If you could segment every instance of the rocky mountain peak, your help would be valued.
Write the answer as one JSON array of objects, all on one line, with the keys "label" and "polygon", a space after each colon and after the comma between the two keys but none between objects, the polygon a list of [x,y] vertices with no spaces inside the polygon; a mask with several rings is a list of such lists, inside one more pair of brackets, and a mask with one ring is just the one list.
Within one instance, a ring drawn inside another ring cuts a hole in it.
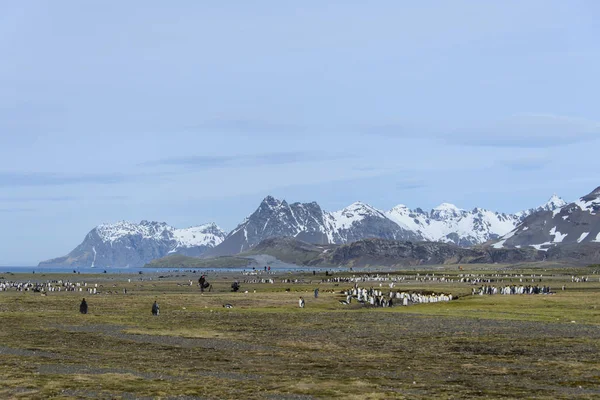
[{"label": "rocky mountain peak", "polygon": [[453,204],[447,203],[443,203],[433,209],[430,214],[431,218],[440,219],[453,218],[461,216],[465,211],[459,208]]},{"label": "rocky mountain peak", "polygon": [[409,207],[403,204],[398,204],[392,208],[392,210],[403,211],[410,211]]},{"label": "rocky mountain peak", "polygon": [[515,214],[521,221],[533,214],[539,212],[547,211],[551,211],[557,214],[561,208],[565,207],[568,203],[562,199],[562,198],[555,194],[553,194],[548,201],[541,205],[537,207],[522,211],[518,212]]},{"label": "rocky mountain peak", "polygon": [[270,195],[268,195],[262,200],[261,205],[262,206],[264,206],[272,208],[280,206],[282,203],[281,201],[277,199]]},{"label": "rocky mountain peak", "polygon": [[[213,222],[198,226],[198,228],[200,228],[205,231],[210,232],[225,232],[215,223]],[[194,227],[189,227],[192,228]]]},{"label": "rocky mountain peak", "polygon": [[544,204],[538,207],[537,210],[552,211],[553,211],[567,205],[567,202],[562,199],[562,198],[555,194],[553,194],[548,201]]},{"label": "rocky mountain peak", "polygon": [[352,212],[373,213],[378,214],[381,212],[380,211],[368,204],[360,201],[357,201],[346,207],[341,211],[344,212]]},{"label": "rocky mountain peak", "polygon": [[351,227],[354,223],[359,223],[366,218],[372,217],[379,218],[386,218],[382,212],[367,204],[359,201],[357,201],[339,211],[330,213],[330,214],[335,222],[333,223],[339,228],[343,228],[343,229]]}]

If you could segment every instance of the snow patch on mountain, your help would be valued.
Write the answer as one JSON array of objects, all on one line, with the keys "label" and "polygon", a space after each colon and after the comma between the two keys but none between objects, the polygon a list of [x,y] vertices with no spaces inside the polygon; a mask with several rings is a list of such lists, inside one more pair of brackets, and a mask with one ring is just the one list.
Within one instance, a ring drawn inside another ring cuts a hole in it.
[{"label": "snow patch on mountain", "polygon": [[504,236],[503,236],[502,240],[492,245],[493,248],[500,249],[504,247],[504,243],[514,235],[514,231],[510,232]]},{"label": "snow patch on mountain", "polygon": [[596,211],[600,208],[600,201],[596,199],[587,200],[583,198],[579,200],[574,203],[583,211],[589,212],[592,215],[596,215]]},{"label": "snow patch on mountain", "polygon": [[549,233],[554,236],[553,244],[554,243],[561,243],[568,234],[563,234],[555,229],[557,228],[556,226],[552,228]]},{"label": "snow patch on mountain", "polygon": [[92,261],[91,267],[94,268],[95,266],[96,259],[97,255],[97,252],[95,246],[92,247],[93,254],[94,252],[94,257]]},{"label": "snow patch on mountain", "polygon": [[177,248],[187,248],[201,246],[215,247],[223,241],[226,233],[213,223],[181,229],[173,229],[172,231],[174,239],[177,241]]},{"label": "snow patch on mountain", "polygon": [[547,251],[548,251],[549,247],[553,245],[555,243],[549,242],[545,242],[545,243],[529,245],[532,247],[536,249],[536,250]]},{"label": "snow patch on mountain", "polygon": [[589,234],[589,232],[583,232],[577,240],[577,243],[581,243]]}]

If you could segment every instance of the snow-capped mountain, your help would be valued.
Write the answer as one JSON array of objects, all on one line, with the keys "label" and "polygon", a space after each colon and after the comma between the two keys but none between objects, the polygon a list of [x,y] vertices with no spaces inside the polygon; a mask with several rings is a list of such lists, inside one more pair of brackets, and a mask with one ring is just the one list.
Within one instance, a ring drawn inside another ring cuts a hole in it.
[{"label": "snow-capped mountain", "polygon": [[422,238],[410,231],[406,230],[387,218],[384,213],[366,204],[358,202],[353,204],[338,212],[330,213],[323,211],[316,202],[308,203],[289,203],[267,196],[261,203],[255,212],[248,217],[230,233],[220,245],[206,254],[211,256],[236,254],[248,250],[265,239],[275,237],[294,237],[305,242],[317,244],[346,243],[361,239],[375,237],[388,239],[409,240],[418,240]]},{"label": "snow-capped mountain", "polygon": [[256,211],[247,218],[227,236],[222,244],[207,252],[207,256],[236,254],[247,250],[265,239],[275,237],[293,237],[306,242],[316,244],[343,244],[369,238],[378,238],[396,240],[427,241],[437,241],[456,244],[465,247],[471,246],[496,239],[514,229],[524,217],[538,210],[553,210],[565,202],[554,196],[542,206],[515,214],[498,213],[479,208],[467,211],[445,202],[430,211],[425,211],[419,208],[412,210],[401,204],[386,212],[382,211],[362,202],[356,202],[340,211],[330,212],[325,211],[316,203],[289,203],[268,196],[262,202]]},{"label": "snow-capped mountain", "polygon": [[480,208],[476,208],[470,211],[459,208],[452,204],[443,203],[428,212],[419,208],[412,210],[404,205],[398,205],[386,213],[387,217],[399,225],[419,234],[426,240],[452,243],[465,247],[481,244],[498,238],[512,230],[528,216],[541,211],[554,211],[568,204],[558,196],[554,195],[547,202],[537,207],[513,214],[499,213]]},{"label": "snow-capped mountain", "polygon": [[328,221],[326,219],[325,214],[316,202],[308,203],[295,203],[289,204],[285,201],[280,201],[268,195],[255,211],[233,230],[229,233],[221,244],[209,252],[210,255],[223,255],[236,254],[247,250],[264,239],[271,237],[278,237],[291,236],[310,243],[323,244],[329,243],[327,232]]},{"label": "snow-capped mountain", "polygon": [[567,204],[555,209],[545,209],[528,216],[513,230],[501,237],[492,247],[496,248],[512,248],[531,247],[545,251],[559,244],[600,243],[600,186],[589,194],[572,203]]},{"label": "snow-capped mountain", "polygon": [[326,217],[330,222],[328,235],[329,243],[341,244],[369,238],[377,238],[395,240],[424,240],[422,235],[395,222],[386,216],[384,212],[376,209],[370,205],[360,202],[356,202],[342,210],[330,213],[326,213]]},{"label": "snow-capped mountain", "polygon": [[222,242],[227,234],[214,223],[182,229],[175,228],[163,222],[156,222],[142,221],[138,224],[124,221],[112,224],[103,224],[96,227],[88,233],[82,243],[66,256],[43,262],[39,265],[62,265],[102,267],[112,266],[119,267],[139,267],[154,259],[173,253],[195,256],[200,256],[208,249],[216,246]]},{"label": "snow-capped mountain", "polygon": [[461,209],[451,204],[444,203],[428,212],[421,209],[411,210],[403,205],[398,205],[386,213],[387,217],[398,224],[420,234],[425,240],[452,243],[465,247],[483,243],[490,240],[495,239],[513,229],[520,221],[520,216],[494,212],[479,208],[469,211]]}]

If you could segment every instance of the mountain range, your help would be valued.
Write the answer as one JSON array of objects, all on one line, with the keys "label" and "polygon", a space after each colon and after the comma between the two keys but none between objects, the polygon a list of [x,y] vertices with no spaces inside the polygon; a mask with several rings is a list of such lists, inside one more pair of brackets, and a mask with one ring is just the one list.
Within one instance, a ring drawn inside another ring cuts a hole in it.
[{"label": "mountain range", "polygon": [[319,244],[344,244],[368,238],[375,238],[405,241],[429,241],[450,243],[465,247],[481,244],[498,238],[512,230],[526,218],[535,213],[543,211],[554,211],[567,203],[555,194],[546,203],[538,207],[512,214],[499,213],[479,208],[467,211],[445,202],[430,211],[425,211],[419,208],[412,210],[401,204],[386,212],[377,209],[365,203],[356,202],[337,212],[326,212],[316,203],[289,203],[267,196],[256,210],[232,231],[226,237],[221,244],[207,251],[203,256],[217,256],[232,255],[249,250],[265,239],[273,237],[293,237],[308,243]]},{"label": "mountain range", "polygon": [[333,212],[324,211],[317,203],[290,203],[267,196],[253,213],[228,234],[213,223],[182,229],[175,228],[163,222],[153,222],[143,221],[138,224],[127,222],[99,225],[90,231],[79,246],[65,256],[41,262],[39,266],[138,267],[156,259],[175,254],[196,257],[211,257],[233,255],[248,251],[266,239],[274,237],[291,237],[307,243],[320,245],[335,244],[346,244],[371,238],[399,241],[419,242],[424,241],[448,243],[464,247],[469,247],[497,239],[512,231],[526,220],[540,213],[555,213],[567,204],[560,197],[553,195],[548,202],[538,207],[511,214],[499,213],[479,208],[464,210],[446,202],[428,212],[418,208],[412,210],[401,204],[388,211],[381,211],[363,202],[356,202],[341,210]]}]

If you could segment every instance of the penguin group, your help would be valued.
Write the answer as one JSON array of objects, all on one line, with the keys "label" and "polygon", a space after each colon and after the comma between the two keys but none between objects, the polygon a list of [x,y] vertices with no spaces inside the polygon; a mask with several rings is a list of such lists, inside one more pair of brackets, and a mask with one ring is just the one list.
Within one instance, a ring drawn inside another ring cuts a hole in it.
[{"label": "penguin group", "polygon": [[375,307],[391,307],[397,304],[405,306],[413,304],[444,302],[452,301],[455,298],[450,294],[439,293],[439,294],[434,293],[428,294],[414,292],[410,293],[399,291],[390,291],[384,294],[382,290],[372,288],[368,289],[359,287],[355,284],[353,288],[343,291],[342,294],[346,295],[346,299],[339,302],[343,305],[347,305],[351,303],[353,299],[364,305],[369,305]]},{"label": "penguin group", "polygon": [[503,295],[544,294],[552,294],[550,286],[542,286],[534,285],[536,286],[528,285],[527,286],[521,285],[510,285],[502,286],[498,287],[490,285],[484,285],[478,288],[472,288],[472,295],[494,295],[499,294]]},{"label": "penguin group", "polygon": [[27,282],[11,281],[5,280],[7,281],[0,281],[0,292],[13,290],[23,292],[29,291],[36,292],[78,292],[76,291],[82,292],[84,287],[88,293],[92,287],[87,288],[87,283],[83,282],[74,282],[59,280],[53,280],[40,283],[28,281]]}]

